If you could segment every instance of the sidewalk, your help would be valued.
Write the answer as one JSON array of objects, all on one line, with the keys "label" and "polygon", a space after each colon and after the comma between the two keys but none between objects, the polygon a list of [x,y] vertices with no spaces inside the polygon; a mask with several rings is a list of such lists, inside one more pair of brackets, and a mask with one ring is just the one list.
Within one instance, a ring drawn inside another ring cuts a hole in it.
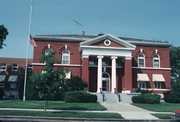
[{"label": "sidewalk", "polygon": [[134,119],[138,120],[136,119],[141,120],[145,119],[148,120],[158,120],[158,118],[154,116],[153,116],[150,114],[156,113],[167,114],[171,114],[171,112],[155,112],[146,110],[132,105],[128,103],[102,103],[100,104],[107,108],[107,110],[105,111],[114,112],[121,114],[122,117],[126,119]]},{"label": "sidewalk", "polygon": [[[144,120],[144,119],[147,120],[157,120],[159,119],[155,117],[150,114],[154,113],[171,114],[171,112],[154,112],[143,109],[132,105],[128,103],[102,103],[100,104],[107,108],[107,110],[103,111],[97,111],[81,110],[62,110],[48,109],[45,111],[54,112],[89,112],[106,113],[117,113],[121,114],[121,116],[125,119],[129,119]],[[31,109],[15,108],[0,108],[0,110],[13,110],[30,111],[44,111],[44,109]]]}]

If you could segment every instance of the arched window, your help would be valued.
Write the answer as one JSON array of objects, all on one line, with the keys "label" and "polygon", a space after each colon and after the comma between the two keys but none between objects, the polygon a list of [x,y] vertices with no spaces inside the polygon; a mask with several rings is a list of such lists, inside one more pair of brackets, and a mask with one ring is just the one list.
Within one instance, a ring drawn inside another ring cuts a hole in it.
[{"label": "arched window", "polygon": [[158,68],[160,67],[160,57],[156,52],[153,56],[153,67]]},{"label": "arched window", "polygon": [[145,67],[145,57],[143,53],[139,53],[138,56],[138,67]]},{"label": "arched window", "polygon": [[62,64],[70,64],[70,51],[66,49],[62,51]]},{"label": "arched window", "polygon": [[47,48],[44,52],[45,55],[47,55],[52,51],[54,50],[51,48]]}]

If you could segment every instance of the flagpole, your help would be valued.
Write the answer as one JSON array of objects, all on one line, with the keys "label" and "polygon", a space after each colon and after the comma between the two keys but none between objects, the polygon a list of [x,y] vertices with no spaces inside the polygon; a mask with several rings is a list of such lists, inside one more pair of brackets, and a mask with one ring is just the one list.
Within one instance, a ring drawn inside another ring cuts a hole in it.
[{"label": "flagpole", "polygon": [[28,63],[28,59],[29,45],[29,38],[31,31],[31,22],[32,14],[33,4],[33,0],[31,0],[31,1],[30,5],[31,3],[30,8],[29,20],[28,31],[27,39],[26,50],[26,57],[25,70],[24,85],[23,98],[23,102],[27,101],[26,100],[26,89],[27,75]]}]

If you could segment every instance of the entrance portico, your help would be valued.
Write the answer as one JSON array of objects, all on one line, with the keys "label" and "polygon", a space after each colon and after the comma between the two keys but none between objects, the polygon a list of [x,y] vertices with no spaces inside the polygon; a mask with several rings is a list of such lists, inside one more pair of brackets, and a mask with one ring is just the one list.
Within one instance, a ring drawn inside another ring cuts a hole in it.
[{"label": "entrance portico", "polygon": [[[117,90],[118,90],[117,83],[118,82],[117,77],[120,74],[117,74],[117,59],[120,58],[124,60],[124,77],[122,83],[122,92],[130,92],[132,88],[132,62],[131,60],[132,56],[132,52],[135,48],[135,46],[124,41],[109,34],[108,34],[89,40],[80,43],[80,47],[82,54],[82,78],[89,84],[88,78],[87,72],[89,75],[89,71],[87,67],[89,67],[89,64],[86,63],[89,62],[89,57],[92,56],[97,57],[97,65],[96,63],[97,71],[97,92],[101,92],[102,90],[106,90],[113,93]],[[104,81],[103,74],[103,68],[107,68],[103,66],[103,58],[107,58],[105,57],[109,57],[111,61],[110,61],[111,66],[108,67],[111,69],[111,70],[109,78],[110,82],[109,83]],[[103,87],[106,82],[109,88],[104,89]],[[84,60],[85,62],[85,63],[83,62]]]}]

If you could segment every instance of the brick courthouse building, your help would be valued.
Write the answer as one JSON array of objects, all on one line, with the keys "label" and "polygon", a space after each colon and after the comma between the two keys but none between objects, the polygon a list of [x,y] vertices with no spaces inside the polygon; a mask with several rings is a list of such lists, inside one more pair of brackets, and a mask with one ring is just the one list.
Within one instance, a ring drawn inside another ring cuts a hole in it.
[{"label": "brick courthouse building", "polygon": [[108,91],[113,93],[117,90],[118,92],[127,93],[132,92],[134,88],[139,88],[152,90],[157,93],[161,93],[166,90],[170,88],[170,70],[171,72],[170,64],[169,47],[171,46],[168,42],[154,41],[138,39],[120,37],[116,37],[110,34],[100,34],[96,36],[78,35],[39,35],[33,36],[33,38],[37,44],[37,48],[34,48],[33,67],[33,71],[40,73],[42,72],[42,67],[44,64],[39,61],[39,57],[43,54],[47,54],[50,49],[55,51],[54,59],[60,62],[53,65],[57,69],[70,69],[69,76],[80,76],[88,85],[88,90],[92,92]]}]

